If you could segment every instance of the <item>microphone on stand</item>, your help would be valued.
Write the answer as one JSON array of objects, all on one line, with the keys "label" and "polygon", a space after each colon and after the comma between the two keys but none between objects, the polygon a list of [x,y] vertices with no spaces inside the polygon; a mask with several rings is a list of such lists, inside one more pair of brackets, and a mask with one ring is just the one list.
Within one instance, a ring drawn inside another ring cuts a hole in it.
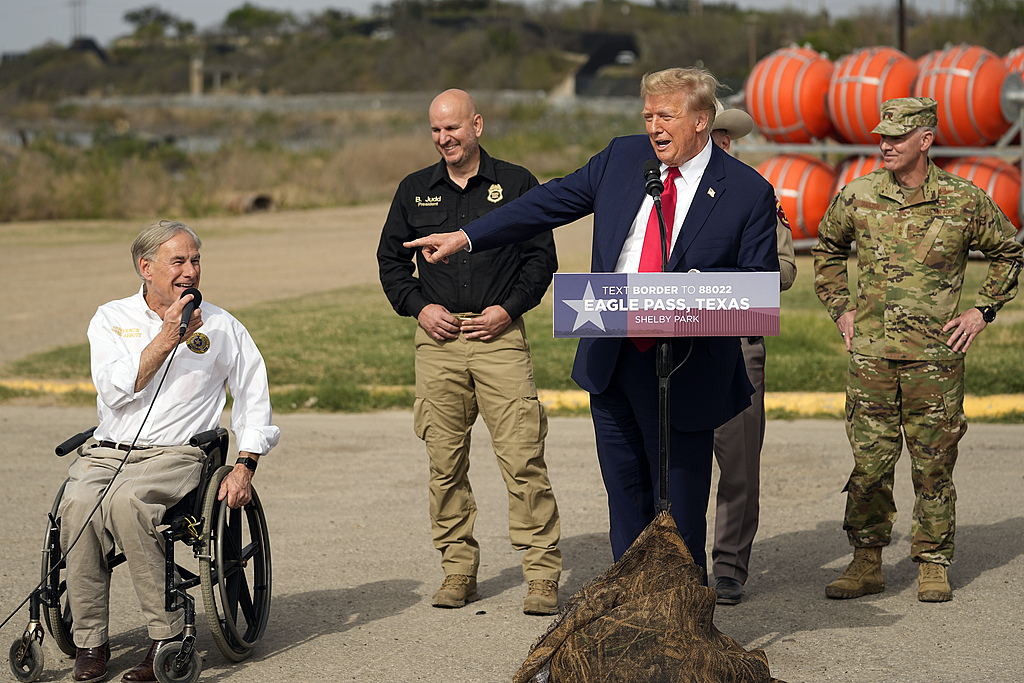
[{"label": "microphone on stand", "polygon": [[661,162],[655,158],[646,160],[643,165],[643,172],[646,183],[645,188],[646,193],[652,196],[654,200],[653,210],[657,215],[662,255],[662,271],[666,270],[667,266],[666,239],[666,228],[665,221],[662,211],[661,195],[664,190],[664,185],[661,179]]},{"label": "microphone on stand", "polygon": [[649,159],[644,163],[643,172],[646,183],[645,188],[646,193],[658,200],[664,189],[664,185],[661,179],[661,162],[657,159]]},{"label": "microphone on stand", "polygon": [[185,335],[191,316],[195,309],[201,305],[202,301],[202,296],[199,290],[193,287],[190,287],[182,292],[181,298],[189,294],[193,295],[193,299],[186,304],[182,312],[182,316],[179,331],[179,339]]}]

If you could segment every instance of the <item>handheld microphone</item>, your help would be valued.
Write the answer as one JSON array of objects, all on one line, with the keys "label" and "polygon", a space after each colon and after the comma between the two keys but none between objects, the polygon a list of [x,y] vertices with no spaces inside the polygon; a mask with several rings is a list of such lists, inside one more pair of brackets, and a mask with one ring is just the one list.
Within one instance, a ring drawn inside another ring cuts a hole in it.
[{"label": "handheld microphone", "polygon": [[660,196],[664,190],[664,185],[661,179],[661,162],[657,159],[649,159],[644,163],[643,172],[646,183],[645,189],[646,193],[656,198],[660,198]]},{"label": "handheld microphone", "polygon": [[182,316],[179,331],[179,339],[185,335],[191,316],[195,309],[201,305],[202,301],[202,296],[199,290],[193,287],[191,287],[182,292],[181,298],[189,294],[193,295],[193,299],[186,304],[182,312]]}]

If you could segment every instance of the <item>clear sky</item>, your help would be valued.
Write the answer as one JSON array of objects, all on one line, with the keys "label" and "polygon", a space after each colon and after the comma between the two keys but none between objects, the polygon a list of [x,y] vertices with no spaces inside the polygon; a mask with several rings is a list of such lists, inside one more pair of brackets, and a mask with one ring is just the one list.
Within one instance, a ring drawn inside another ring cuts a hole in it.
[{"label": "clear sky", "polygon": [[[84,34],[95,38],[105,46],[114,38],[130,32],[131,27],[122,20],[127,11],[155,4],[182,19],[193,21],[200,30],[213,26],[221,22],[231,10],[242,6],[245,0],[0,0],[0,52],[17,52],[39,46],[50,40],[66,44],[72,36],[76,10],[71,5],[77,5],[77,15],[84,26]],[[893,7],[896,0],[732,0],[737,6],[767,9],[791,8],[814,13],[823,7],[836,16],[867,7]],[[299,15],[329,8],[345,9],[360,15],[367,15],[372,4],[389,4],[386,0],[249,0],[256,6],[277,9],[287,9]],[[951,14],[962,10],[961,0],[906,0],[907,6],[926,12]],[[574,4],[579,0],[562,0],[567,4]]]}]

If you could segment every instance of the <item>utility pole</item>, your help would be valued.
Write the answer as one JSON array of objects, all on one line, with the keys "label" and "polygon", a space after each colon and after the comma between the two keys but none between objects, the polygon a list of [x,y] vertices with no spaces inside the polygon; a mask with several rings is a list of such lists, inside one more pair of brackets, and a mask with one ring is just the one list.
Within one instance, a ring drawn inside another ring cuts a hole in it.
[{"label": "utility pole", "polygon": [[84,10],[85,0],[69,0],[69,6],[71,9],[72,31],[72,42],[84,35]]},{"label": "utility pole", "polygon": [[748,55],[749,71],[753,71],[757,62],[757,33],[758,17],[753,14],[749,14],[745,20],[747,27],[748,49]]},{"label": "utility pole", "polygon": [[906,17],[905,4],[904,0],[897,0],[898,26],[898,44],[897,46],[900,51],[906,53]]}]

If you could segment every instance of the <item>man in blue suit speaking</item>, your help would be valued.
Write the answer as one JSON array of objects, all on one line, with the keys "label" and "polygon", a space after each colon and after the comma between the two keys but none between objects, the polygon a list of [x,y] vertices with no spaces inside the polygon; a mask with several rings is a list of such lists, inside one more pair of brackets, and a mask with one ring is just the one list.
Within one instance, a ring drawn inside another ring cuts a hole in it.
[{"label": "man in blue suit speaking", "polygon": [[[756,171],[729,156],[710,141],[719,81],[703,67],[669,69],[645,75],[641,85],[647,134],[617,138],[575,173],[536,187],[514,201],[467,225],[462,231],[431,235],[405,244],[422,250],[427,261],[438,262],[463,249],[479,251],[523,240],[594,213],[592,272],[661,271],[661,247],[652,197],[645,192],[644,164],[657,158],[665,187],[662,197],[668,234],[668,271],[777,271],[775,190]],[[656,351],[649,339],[586,338],[579,341],[572,378],[589,393],[599,461],[608,496],[612,551],[617,560],[656,516],[659,469],[658,383],[655,365]],[[673,358],[685,361],[672,377],[669,500],[673,517],[696,563],[706,568],[706,516],[710,487],[714,429],[747,407],[753,390],[746,376],[738,338],[673,338]]]}]

